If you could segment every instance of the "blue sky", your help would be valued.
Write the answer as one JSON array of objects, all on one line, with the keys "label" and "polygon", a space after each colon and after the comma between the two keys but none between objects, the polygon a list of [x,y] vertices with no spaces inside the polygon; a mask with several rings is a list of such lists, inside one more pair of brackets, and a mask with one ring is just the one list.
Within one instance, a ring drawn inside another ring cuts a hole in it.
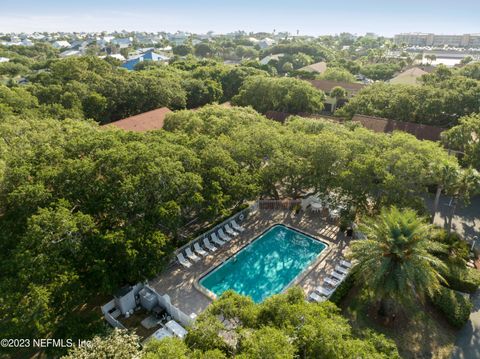
[{"label": "blue sky", "polygon": [[103,30],[176,31],[206,32],[210,30],[219,33],[229,32],[241,29],[247,31],[286,31],[312,35],[333,34],[345,31],[360,34],[371,32],[389,36],[399,32],[476,33],[480,32],[480,0],[457,1],[449,0],[434,1],[430,0],[345,0],[341,1],[303,0],[290,1],[280,0],[239,0],[235,1],[205,0],[176,0],[172,1],[150,0],[0,0],[0,32],[64,31],[99,31]]}]

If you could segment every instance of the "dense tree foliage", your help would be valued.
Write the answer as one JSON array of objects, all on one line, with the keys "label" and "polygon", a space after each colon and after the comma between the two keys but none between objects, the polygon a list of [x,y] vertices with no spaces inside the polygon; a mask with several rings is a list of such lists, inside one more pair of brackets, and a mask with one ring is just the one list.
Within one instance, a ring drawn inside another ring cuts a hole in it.
[{"label": "dense tree foliage", "polygon": [[[120,330],[115,330],[106,337],[96,337],[87,345],[76,347],[70,351],[68,355],[62,357],[62,359],[93,359],[104,358],[131,359],[137,357],[140,350],[139,339],[137,335]],[[174,358],[177,356],[164,356],[164,358]]]},{"label": "dense tree foliage", "polygon": [[326,71],[319,76],[320,79],[335,81],[342,82],[352,83],[355,82],[355,77],[348,71],[342,68],[336,67],[329,67]]},{"label": "dense tree foliage", "polygon": [[368,86],[361,90],[347,105],[342,108],[342,115],[352,117],[355,113],[376,116],[397,120],[448,127],[454,126],[457,122],[459,117],[476,113],[480,110],[480,81],[475,78],[473,63],[469,69],[453,70],[440,66],[432,73],[423,76],[423,86],[378,83]]},{"label": "dense tree foliage", "polygon": [[460,151],[463,153],[461,160],[464,165],[473,167],[480,171],[480,114],[473,114],[473,115],[460,118],[458,125],[443,133],[443,141],[448,148]]},{"label": "dense tree foliage", "polygon": [[286,54],[293,55],[301,53],[312,57],[315,62],[331,59],[334,57],[334,52],[330,49],[323,45],[316,43],[310,43],[299,41],[294,41],[278,44],[268,48],[264,52],[264,54]]},{"label": "dense tree foliage", "polygon": [[370,64],[366,65],[361,68],[360,73],[369,78],[373,80],[381,80],[385,81],[391,79],[397,72],[401,70],[401,66],[396,63],[378,63],[374,64]]},{"label": "dense tree foliage", "polygon": [[172,50],[174,55],[182,56],[186,56],[193,53],[193,49],[191,45],[185,44],[181,44],[183,45],[174,46]]},{"label": "dense tree foliage", "polygon": [[251,106],[256,110],[262,113],[269,111],[278,111],[290,113],[319,113],[323,108],[324,93],[316,89],[309,83],[301,80],[290,78],[269,78],[256,76],[248,78],[241,87],[238,94],[232,99],[232,103],[242,106]]},{"label": "dense tree foliage", "polygon": [[264,71],[248,66],[227,66],[214,61],[199,61],[193,58],[172,61],[170,66],[159,65],[151,61],[141,62],[136,71],[127,71],[118,68],[107,61],[93,57],[82,57],[50,61],[46,66],[45,71],[29,74],[29,85],[18,87],[6,87],[0,84],[0,116],[13,113],[28,112],[43,116],[59,118],[91,118],[102,123],[106,123],[164,106],[173,110],[184,108],[196,108],[212,102],[228,101],[238,92],[245,79],[251,76],[263,76],[267,75]]},{"label": "dense tree foliage", "polygon": [[246,200],[263,196],[276,198],[301,196],[312,191],[326,192],[335,191],[349,198],[359,211],[371,211],[390,204],[423,206],[422,196],[438,175],[436,168],[446,164],[457,166],[456,161],[434,143],[417,141],[413,136],[397,133],[390,135],[376,134],[358,127],[348,127],[319,120],[291,118],[285,126],[266,119],[251,109],[211,106],[195,111],[181,111],[166,117],[165,130],[142,134],[99,128],[93,122],[70,120],[59,121],[46,118],[31,118],[31,114],[5,115],[0,126],[0,234],[1,306],[0,331],[10,337],[43,336],[49,333],[74,336],[95,331],[91,318],[72,324],[79,314],[74,310],[88,298],[99,293],[109,293],[122,284],[146,279],[160,271],[174,248],[180,244],[176,234],[180,227],[196,217],[211,220],[228,213],[230,209]]},{"label": "dense tree foliage", "polygon": [[[0,65],[0,253],[0,330],[5,337],[88,338],[105,329],[95,312],[85,309],[91,302],[123,285],[155,276],[170,259],[172,251],[187,240],[177,234],[191,221],[214,222],[246,201],[258,198],[298,198],[313,192],[338,194],[347,199],[357,213],[375,213],[384,206],[414,207],[424,212],[423,197],[429,187],[441,184],[442,190],[458,199],[471,192],[474,170],[459,171],[458,162],[438,145],[403,133],[376,134],[354,125],[341,125],[322,120],[290,117],[284,125],[268,120],[250,108],[206,106],[195,111],[178,111],[166,117],[164,130],[140,134],[97,125],[163,106],[176,110],[201,107],[209,103],[228,101],[264,112],[272,110],[294,113],[322,111],[324,95],[304,81],[288,77],[273,77],[279,72],[290,71],[324,59],[346,80],[371,64],[386,62],[379,47],[383,40],[323,37],[313,42],[286,41],[262,51],[246,37],[232,39],[218,37],[214,42],[174,48],[176,54],[167,66],[147,61],[132,71],[118,68],[118,62],[92,56],[58,59],[58,51],[49,46],[0,48],[0,56],[11,58],[7,65]],[[149,358],[167,356],[204,358],[280,356],[345,357],[396,357],[396,351],[389,341],[370,333],[353,333],[333,306],[307,304],[297,292],[256,305],[243,298],[227,296],[198,320],[185,342],[174,340],[151,344],[141,353]],[[478,111],[478,66],[470,64],[459,70],[440,69],[423,79],[423,85],[414,88],[376,84],[362,91],[345,109],[346,114],[361,113],[438,124],[453,124],[459,116]],[[456,148],[465,152],[464,164],[477,166],[475,136],[470,142],[467,135],[475,126],[476,116],[469,116],[444,137]],[[242,317],[235,346],[225,342],[220,334],[224,325],[216,319],[220,306],[225,318]],[[257,60],[247,60],[236,66],[226,65],[215,59],[253,58],[270,53],[285,55],[274,65],[261,65]],[[331,94],[338,99],[345,95],[339,87]],[[445,173],[463,174],[454,182]],[[115,333],[110,341],[116,343],[122,335]],[[86,353],[85,358],[109,351],[105,351]],[[229,306],[240,311],[227,314]],[[188,56],[193,52],[204,59]],[[124,337],[129,344],[136,340]]]},{"label": "dense tree foliage", "polygon": [[[179,358],[183,359],[196,358],[220,359],[233,357],[245,359],[282,358],[286,359],[299,357],[310,358],[400,358],[394,343],[382,335],[369,331],[353,331],[346,319],[341,316],[337,307],[330,302],[315,304],[306,302],[301,289],[292,287],[287,293],[273,296],[261,304],[254,304],[252,300],[229,291],[225,293],[197,318],[184,341],[177,338],[169,338],[159,341],[153,340],[148,342],[144,349],[136,353],[141,359]],[[75,354],[87,358],[93,357],[92,352],[102,356],[111,352],[116,344],[120,353],[131,352],[134,343],[128,340],[123,345],[117,341],[109,343],[108,337],[104,340],[97,338],[98,350],[90,348],[73,350],[68,359]],[[236,323],[234,327],[227,327],[219,318]]]}]

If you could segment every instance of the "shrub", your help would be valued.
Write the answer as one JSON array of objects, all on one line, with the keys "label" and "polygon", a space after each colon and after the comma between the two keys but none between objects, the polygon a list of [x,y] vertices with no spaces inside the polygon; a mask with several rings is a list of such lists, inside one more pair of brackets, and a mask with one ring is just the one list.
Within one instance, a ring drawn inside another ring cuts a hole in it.
[{"label": "shrub", "polygon": [[461,327],[468,321],[472,305],[469,299],[466,298],[460,294],[448,288],[442,287],[439,292],[431,296],[432,304],[444,314],[449,323],[456,327]]},{"label": "shrub", "polygon": [[353,287],[354,283],[354,276],[350,273],[345,279],[337,288],[330,298],[331,299],[329,300],[338,305],[347,295],[349,292]]},{"label": "shrub", "polygon": [[472,268],[467,268],[466,270],[458,272],[451,272],[451,274],[445,276],[449,288],[459,291],[469,293],[474,293],[480,286],[480,271]]}]

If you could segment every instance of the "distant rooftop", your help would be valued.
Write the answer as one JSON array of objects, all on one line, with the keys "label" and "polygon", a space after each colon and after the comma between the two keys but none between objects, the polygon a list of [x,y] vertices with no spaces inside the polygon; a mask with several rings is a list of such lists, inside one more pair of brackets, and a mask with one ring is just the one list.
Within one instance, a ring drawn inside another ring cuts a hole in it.
[{"label": "distant rooftop", "polygon": [[364,127],[375,132],[388,133],[395,131],[403,131],[414,135],[417,139],[422,140],[439,141],[441,133],[446,129],[440,127],[409,122],[398,121],[384,118],[362,115],[353,115],[352,121],[360,122]]},{"label": "distant rooftop", "polygon": [[326,80],[306,80],[309,82],[316,88],[325,92],[330,92],[333,88],[338,86],[344,88],[350,95],[355,94],[359,91],[364,87],[366,86],[365,84],[357,83],[351,83],[334,81]]},{"label": "distant rooftop", "polygon": [[389,81],[390,83],[395,84],[418,84],[418,79],[423,75],[428,74],[428,72],[421,68],[417,67],[413,67],[413,68],[408,69],[400,73]]},{"label": "distant rooftop", "polygon": [[113,126],[129,131],[140,132],[144,132],[163,128],[165,118],[167,114],[173,112],[166,107],[162,107],[151,111],[146,112],[123,119],[104,125],[105,126]]},{"label": "distant rooftop", "polygon": [[321,62],[319,62],[305,66],[299,69],[301,71],[306,71],[311,72],[322,73],[326,71],[327,67],[327,63],[323,61]]}]

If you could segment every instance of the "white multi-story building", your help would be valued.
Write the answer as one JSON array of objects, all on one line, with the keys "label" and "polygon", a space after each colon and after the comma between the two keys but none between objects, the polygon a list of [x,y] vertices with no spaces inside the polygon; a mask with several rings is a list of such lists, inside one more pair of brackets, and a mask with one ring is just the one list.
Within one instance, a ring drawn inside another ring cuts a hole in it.
[{"label": "white multi-story building", "polygon": [[402,33],[394,36],[395,43],[400,44],[405,44],[408,46],[439,46],[466,47],[480,47],[480,34],[447,35],[439,35],[431,33]]}]

